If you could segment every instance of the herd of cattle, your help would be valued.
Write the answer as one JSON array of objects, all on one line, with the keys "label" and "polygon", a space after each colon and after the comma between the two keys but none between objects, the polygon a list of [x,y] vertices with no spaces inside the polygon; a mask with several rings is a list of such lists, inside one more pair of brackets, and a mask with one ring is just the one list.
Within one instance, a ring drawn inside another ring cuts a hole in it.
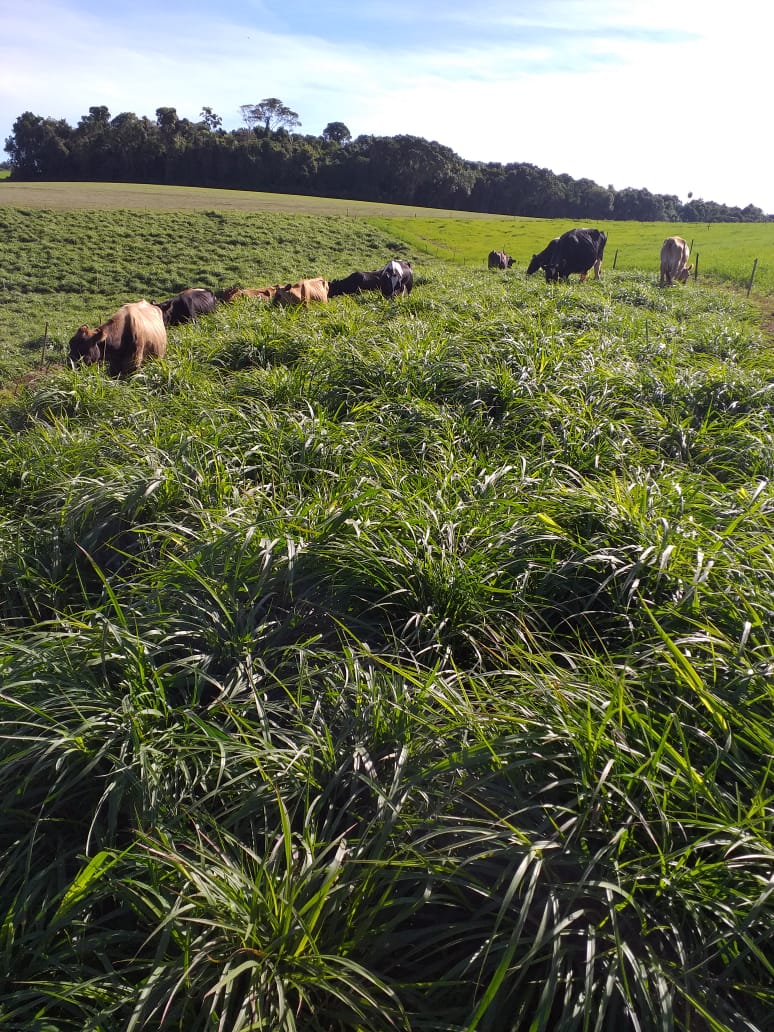
[{"label": "herd of cattle", "polygon": [[[304,305],[314,302],[326,303],[331,297],[377,290],[387,298],[410,294],[414,284],[412,267],[409,261],[394,259],[375,271],[356,271],[342,279],[328,280],[322,277],[301,280],[296,283],[255,288],[232,287],[217,294],[206,288],[190,288],[160,303],[143,300],[127,303],[95,330],[83,324],[69,341],[69,357],[72,365],[102,362],[112,376],[127,375],[141,366],[146,359],[164,357],[167,343],[167,327],[195,320],[197,316],[211,312],[220,303],[230,303],[241,297],[258,297],[279,305]],[[529,277],[542,268],[547,282],[566,281],[571,274],[579,274],[584,281],[591,269],[599,280],[607,234],[594,228],[575,228],[550,241],[540,253],[533,255],[526,272]],[[692,266],[688,264],[689,248],[684,238],[674,236],[664,240],[661,251],[660,286],[686,282]],[[515,260],[503,251],[491,251],[488,257],[489,269],[509,269]]]},{"label": "herd of cattle", "polygon": [[[542,269],[547,282],[566,281],[571,274],[579,274],[581,280],[585,280],[592,267],[598,280],[608,235],[604,232],[593,228],[574,228],[551,240],[543,250],[533,255],[525,273],[530,276]],[[660,286],[670,286],[677,282],[684,284],[688,279],[692,265],[688,264],[689,246],[683,238],[674,236],[664,240],[661,250],[660,263]],[[503,251],[491,251],[488,257],[488,268],[507,269],[513,265],[514,259]]]},{"label": "herd of cattle", "polygon": [[207,288],[189,288],[166,300],[158,303],[142,300],[125,304],[104,323],[95,329],[82,325],[69,341],[69,358],[71,365],[103,363],[111,376],[123,376],[135,371],[148,359],[164,357],[167,344],[167,328],[195,320],[197,316],[212,312],[219,303],[229,303],[245,296],[262,298],[278,305],[306,305],[313,301],[325,303],[331,297],[378,289],[387,299],[409,294],[413,287],[413,271],[409,261],[393,259],[380,269],[369,272],[357,271],[342,279],[328,280],[322,277],[301,280],[296,283],[255,288],[231,287],[217,294]]}]

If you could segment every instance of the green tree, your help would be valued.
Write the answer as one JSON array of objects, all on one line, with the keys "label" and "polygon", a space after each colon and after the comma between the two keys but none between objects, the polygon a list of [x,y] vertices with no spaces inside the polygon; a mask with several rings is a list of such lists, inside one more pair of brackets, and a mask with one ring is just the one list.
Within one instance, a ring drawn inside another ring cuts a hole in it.
[{"label": "green tree", "polygon": [[279,98],[264,98],[260,103],[253,105],[242,105],[240,109],[243,118],[249,128],[253,129],[261,125],[266,133],[272,132],[282,128],[289,130],[300,126],[301,124],[298,114],[290,109]]},{"label": "green tree", "polygon": [[341,144],[351,141],[352,135],[348,127],[343,122],[337,121],[328,123],[321,135],[325,141]]},{"label": "green tree", "polygon": [[211,107],[207,106],[202,108],[200,115],[202,121],[208,130],[214,132],[219,131],[222,127],[222,118],[214,112]]},{"label": "green tree", "polygon": [[14,176],[23,179],[45,176],[51,177],[63,171],[68,155],[68,144],[72,136],[72,129],[66,121],[43,118],[28,111],[18,117],[13,125],[13,134],[5,140],[5,150],[9,155]]},{"label": "green tree", "polygon": [[160,107],[156,109],[156,121],[163,134],[167,136],[171,136],[175,134],[179,124],[179,119],[175,107]]}]

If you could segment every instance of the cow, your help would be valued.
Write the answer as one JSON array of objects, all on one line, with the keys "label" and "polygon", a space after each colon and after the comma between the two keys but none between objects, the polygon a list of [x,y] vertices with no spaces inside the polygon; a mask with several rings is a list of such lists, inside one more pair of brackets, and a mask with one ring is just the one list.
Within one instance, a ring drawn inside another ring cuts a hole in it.
[{"label": "cow", "polygon": [[345,278],[331,280],[329,286],[329,298],[342,295],[350,295],[373,290],[381,290],[380,270],[375,271],[355,271]]},{"label": "cow", "polygon": [[203,288],[189,288],[168,299],[156,304],[161,310],[165,326],[176,326],[191,321],[195,321],[198,315],[211,313],[217,305],[217,298],[211,290]]},{"label": "cow", "polygon": [[395,259],[387,263],[379,272],[380,289],[383,295],[388,298],[392,298],[398,295],[409,295],[413,287],[413,271],[409,261]]},{"label": "cow", "polygon": [[687,243],[682,237],[674,236],[665,239],[662,246],[660,258],[660,277],[659,286],[672,286],[675,281],[684,285],[688,279],[693,264],[688,264],[690,249]]},{"label": "cow", "polygon": [[541,268],[547,270],[556,266],[556,260],[557,250],[560,237],[552,239],[542,251],[533,255],[526,271],[527,276],[531,276]]},{"label": "cow", "polygon": [[488,256],[488,269],[506,269],[511,267],[514,263],[514,259],[503,251],[491,251]]},{"label": "cow", "polygon": [[104,362],[111,376],[121,376],[132,372],[140,367],[146,359],[162,358],[166,351],[167,338],[166,329],[160,308],[144,300],[125,304],[104,323],[94,330],[83,324],[69,341],[69,358],[73,367],[80,362],[86,365],[98,362]]},{"label": "cow", "polygon": [[242,288],[234,286],[219,292],[218,296],[220,301],[224,303],[230,303],[240,298],[244,297],[257,298],[265,300],[269,300],[273,298],[277,290],[277,286],[269,286],[258,288]]},{"label": "cow", "polygon": [[273,299],[273,304],[306,305],[313,301],[327,303],[329,294],[329,282],[321,277],[302,280],[294,284],[289,283],[284,286],[277,286]]},{"label": "cow", "polygon": [[596,279],[600,279],[600,272],[607,235],[602,231],[586,227],[572,229],[553,239],[543,251],[533,257],[527,269],[527,275],[532,275],[540,268],[545,269],[546,282],[555,282],[561,279],[566,281],[570,274],[578,273],[582,281],[586,279],[589,269],[594,269]]}]

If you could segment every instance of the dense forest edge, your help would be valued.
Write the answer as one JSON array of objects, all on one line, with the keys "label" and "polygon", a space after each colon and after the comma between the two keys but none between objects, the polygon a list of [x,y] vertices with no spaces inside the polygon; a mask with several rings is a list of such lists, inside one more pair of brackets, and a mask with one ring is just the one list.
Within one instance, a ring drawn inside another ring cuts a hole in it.
[{"label": "dense forest edge", "polygon": [[107,106],[92,106],[74,127],[64,120],[25,112],[18,117],[5,144],[11,181],[107,181],[292,193],[527,217],[686,222],[760,222],[774,218],[752,203],[742,208],[690,196],[685,204],[678,197],[629,187],[618,190],[530,164],[468,161],[443,144],[412,135],[383,136],[361,135],[353,139],[343,122],[329,122],[320,136],[297,134],[298,116],[275,98],[268,98],[257,105],[243,105],[245,126],[228,132],[222,128],[222,119],[206,106],[197,122],[178,117],[175,107],[158,107],[155,120],[126,111],[112,117]]}]

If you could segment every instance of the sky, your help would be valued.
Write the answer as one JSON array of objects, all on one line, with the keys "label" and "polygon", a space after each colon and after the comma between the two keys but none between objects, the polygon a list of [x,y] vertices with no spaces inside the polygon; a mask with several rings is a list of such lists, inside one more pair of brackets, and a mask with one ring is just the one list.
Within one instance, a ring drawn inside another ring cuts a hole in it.
[{"label": "sky", "polygon": [[154,119],[158,107],[175,107],[179,116],[198,121],[205,105],[221,117],[226,130],[243,126],[240,107],[275,96],[300,116],[298,132],[319,135],[329,122],[343,122],[354,136],[411,134],[440,142],[467,160],[528,163],[619,189],[630,187],[744,207],[751,203],[774,214],[770,107],[772,10],[769,0],[527,0],[361,0],[357,2],[286,0],[185,0],[0,0],[0,147],[11,133],[14,120],[25,111],[75,124],[92,106],[107,105],[112,116],[127,111]]}]

